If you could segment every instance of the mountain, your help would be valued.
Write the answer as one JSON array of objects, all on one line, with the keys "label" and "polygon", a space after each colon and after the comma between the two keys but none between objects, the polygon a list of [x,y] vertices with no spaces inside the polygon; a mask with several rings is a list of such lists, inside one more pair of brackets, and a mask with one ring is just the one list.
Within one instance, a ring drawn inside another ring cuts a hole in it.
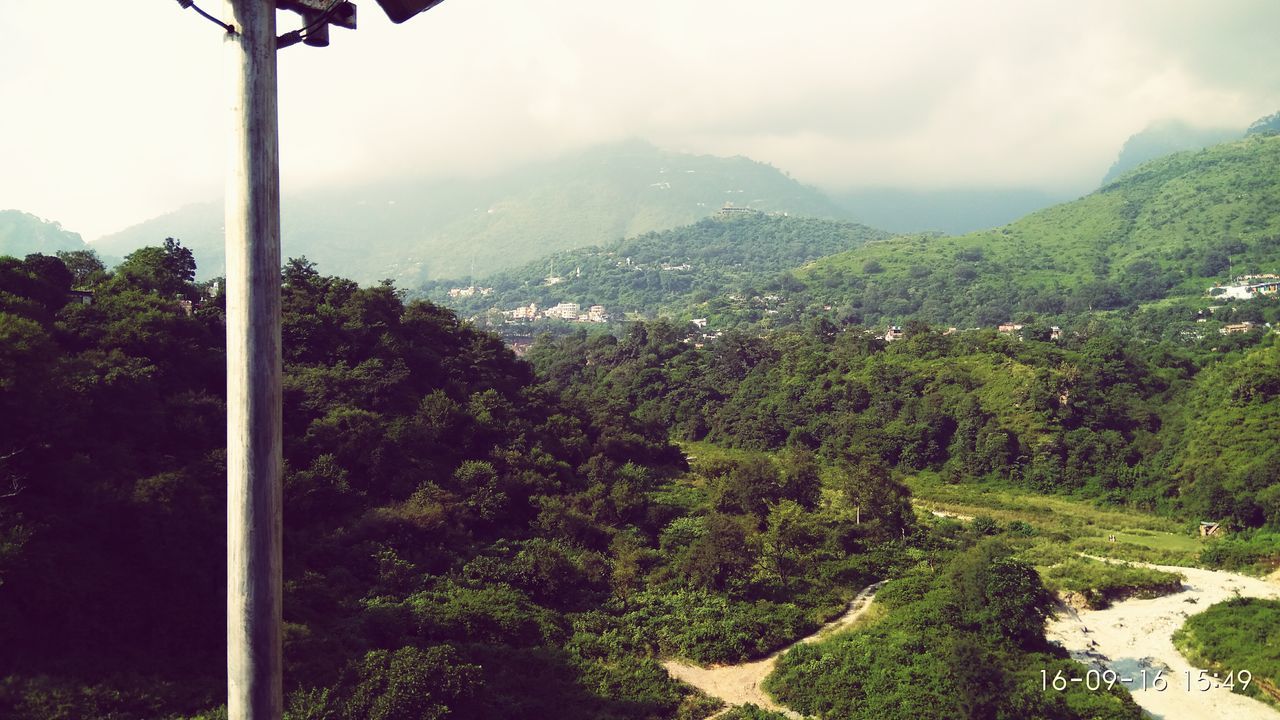
[{"label": "mountain", "polygon": [[1246,132],[1246,135],[1273,135],[1280,134],[1280,111],[1259,119],[1250,125]]},{"label": "mountain", "polygon": [[20,257],[33,253],[40,253],[51,255],[59,251],[82,250],[87,247],[79,234],[63,229],[60,223],[44,220],[28,213],[11,209],[0,211],[0,256],[9,255]]},{"label": "mountain", "polygon": [[[282,203],[282,243],[285,257],[305,255],[324,269],[365,283],[389,277],[408,287],[432,278],[485,275],[542,258],[554,252],[615,241],[623,238],[693,223],[728,203],[764,211],[833,218],[848,218],[848,213],[816,189],[800,184],[772,166],[741,157],[700,156],[667,151],[641,141],[629,141],[600,147],[485,179],[399,181],[287,196]],[[115,256],[173,235],[194,251],[203,278],[223,273],[221,208],[215,202],[184,208],[102,239],[96,245]]]},{"label": "mountain", "polygon": [[725,304],[750,303],[757,294],[779,292],[783,271],[819,258],[890,237],[888,233],[855,223],[735,211],[670,230],[648,233],[603,246],[568,251],[477,281],[483,290],[460,293],[453,289],[462,281],[439,281],[423,287],[428,298],[454,307],[467,316],[495,309],[508,310],[534,303],[544,309],[562,302],[576,303],[584,310],[592,305],[603,305],[612,317],[619,319],[625,315],[652,316],[660,312],[686,316],[716,316]]},{"label": "mountain", "polygon": [[1107,185],[1126,173],[1147,162],[1176,152],[1200,149],[1240,138],[1243,134],[1239,129],[1198,127],[1179,120],[1166,120],[1151,125],[1128,139],[1122,148],[1117,158],[1102,180],[1102,185]]},{"label": "mountain", "polygon": [[812,304],[840,304],[852,320],[867,322],[915,317],[938,322],[994,325],[1020,313],[1055,313],[1123,308],[1172,296],[1199,297],[1211,283],[1236,274],[1280,271],[1280,178],[1274,170],[1280,163],[1280,137],[1256,135],[1231,143],[1173,155],[1146,164],[1084,198],[1037,212],[1006,226],[956,237],[910,236],[874,243],[811,264],[797,274],[808,286]]},{"label": "mountain", "polygon": [[1071,198],[1029,188],[918,190],[891,188],[873,188],[834,194],[833,198],[861,222],[896,233],[938,231],[949,234],[961,234],[1005,224],[1032,212]]}]

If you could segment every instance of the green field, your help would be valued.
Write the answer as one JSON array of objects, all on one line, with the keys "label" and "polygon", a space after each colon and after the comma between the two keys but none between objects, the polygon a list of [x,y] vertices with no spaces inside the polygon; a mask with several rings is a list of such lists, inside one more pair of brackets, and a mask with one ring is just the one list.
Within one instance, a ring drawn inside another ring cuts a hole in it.
[{"label": "green field", "polygon": [[1184,525],[1168,518],[1117,508],[1102,508],[1092,503],[1067,497],[1039,495],[1024,490],[991,484],[947,484],[928,474],[906,479],[918,507],[927,511],[935,510],[970,517],[987,516],[1000,523],[1021,522],[1028,524],[1042,536],[1049,536],[1077,551],[1119,559],[1178,565],[1195,566],[1204,543],[1190,533]]}]

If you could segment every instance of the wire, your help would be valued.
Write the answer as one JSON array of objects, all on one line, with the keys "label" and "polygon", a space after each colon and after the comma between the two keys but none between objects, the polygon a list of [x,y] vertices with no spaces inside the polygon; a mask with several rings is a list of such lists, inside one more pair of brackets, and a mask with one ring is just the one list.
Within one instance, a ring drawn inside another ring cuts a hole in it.
[{"label": "wire", "polygon": [[193,9],[200,15],[222,28],[228,33],[234,35],[236,31],[233,25],[225,23],[202,9],[194,3],[194,0],[177,0],[178,4],[184,9],[188,8]]}]

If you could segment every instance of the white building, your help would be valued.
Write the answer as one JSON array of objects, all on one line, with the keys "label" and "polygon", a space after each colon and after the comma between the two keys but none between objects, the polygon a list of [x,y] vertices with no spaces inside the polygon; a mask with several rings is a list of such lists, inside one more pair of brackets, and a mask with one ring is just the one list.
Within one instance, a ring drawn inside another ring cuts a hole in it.
[{"label": "white building", "polygon": [[544,311],[544,317],[553,318],[558,318],[576,321],[580,314],[580,305],[577,303],[567,303],[563,302]]}]

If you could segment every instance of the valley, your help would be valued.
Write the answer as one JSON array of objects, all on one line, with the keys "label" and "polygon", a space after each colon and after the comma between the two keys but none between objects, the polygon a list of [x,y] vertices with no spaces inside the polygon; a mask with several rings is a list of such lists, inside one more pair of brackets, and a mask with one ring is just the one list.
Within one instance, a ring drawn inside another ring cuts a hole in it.
[{"label": "valley", "polygon": [[[1194,667],[1176,648],[1213,667],[1250,657],[1260,686],[1278,681],[1258,640],[1232,633],[1233,620],[1271,628],[1274,596],[1279,557],[1280,299],[1263,289],[1280,262],[1274,173],[1280,137],[1258,136],[1152,160],[1085,197],[967,236],[897,235],[854,222],[777,170],[744,160],[666,154],[642,143],[612,147],[556,171],[597,179],[573,192],[528,202],[532,180],[485,183],[487,195],[481,234],[518,229],[484,246],[506,269],[469,275],[460,255],[438,276],[416,267],[396,284],[325,274],[318,259],[290,258],[281,269],[287,693],[289,720],[557,717],[573,720],[821,718],[1052,718],[1056,720],[1275,716],[1253,699],[1209,691],[1190,699],[1145,687],[1047,687],[1043,678],[1089,672],[1086,664],[1183,676]],[[22,216],[50,251],[0,258],[0,612],[26,621],[0,627],[0,713],[24,720],[221,720],[225,482],[225,285],[198,276],[209,248],[175,239],[129,251],[112,268],[53,224]],[[412,261],[409,238],[374,251],[336,229],[331,263],[367,255],[351,275]],[[409,225],[477,201],[461,186],[448,202],[394,205]],[[725,204],[711,189],[761,182],[753,207]],[[373,226],[386,207],[364,216],[330,196],[331,212]],[[576,235],[559,232],[569,204],[586,213]],[[673,205],[636,201],[647,192],[685,194]],[[587,189],[601,201],[577,206]]]}]

